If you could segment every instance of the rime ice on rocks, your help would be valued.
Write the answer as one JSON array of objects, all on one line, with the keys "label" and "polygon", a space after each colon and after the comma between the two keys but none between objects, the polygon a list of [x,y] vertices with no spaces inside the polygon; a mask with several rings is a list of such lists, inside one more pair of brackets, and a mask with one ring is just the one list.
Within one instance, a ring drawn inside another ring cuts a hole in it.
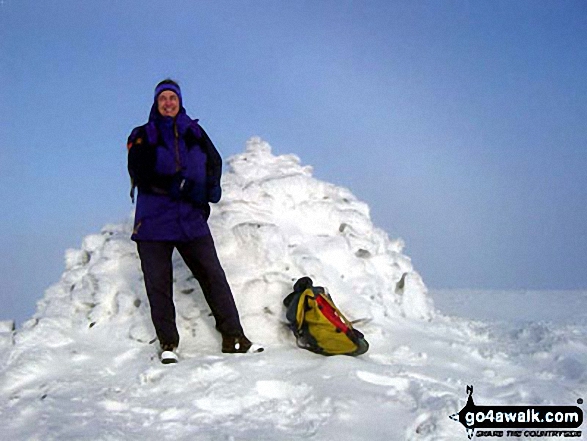
[{"label": "rime ice on rocks", "polygon": [[[318,284],[328,287],[343,311],[347,312],[353,318],[372,318],[376,321],[386,316],[403,315],[415,318],[431,318],[432,306],[420,277],[414,270],[409,259],[401,253],[403,245],[401,240],[390,241],[384,232],[374,227],[370,220],[368,206],[354,197],[349,190],[312,178],[311,167],[301,166],[299,158],[293,155],[273,156],[269,145],[258,138],[253,138],[247,143],[246,151],[227,160],[230,169],[223,180],[224,197],[211,217],[211,225],[220,254],[244,317],[244,325],[265,322],[268,335],[261,335],[265,339],[272,339],[284,294],[290,292],[293,282],[303,275],[309,276]],[[398,285],[403,276],[401,290]]]}]

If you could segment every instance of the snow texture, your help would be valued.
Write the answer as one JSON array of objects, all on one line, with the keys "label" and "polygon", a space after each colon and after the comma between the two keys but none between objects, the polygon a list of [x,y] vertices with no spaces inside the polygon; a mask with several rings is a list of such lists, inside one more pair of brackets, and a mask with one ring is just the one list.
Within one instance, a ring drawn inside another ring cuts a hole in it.
[{"label": "snow texture", "polygon": [[[178,365],[163,365],[157,360],[155,339],[135,245],[129,239],[132,220],[122,225],[108,225],[99,233],[84,238],[81,249],[65,251],[65,271],[60,281],[46,291],[33,318],[16,331],[13,322],[0,322],[0,422],[4,439],[35,440],[354,440],[443,440],[466,439],[464,428],[448,418],[465,405],[467,384],[474,384],[476,402],[483,404],[575,404],[578,398],[585,398],[587,375],[586,320],[569,324],[480,322],[437,313],[422,279],[404,254],[402,240],[391,240],[369,220],[369,208],[345,189],[312,178],[312,170],[293,155],[274,156],[269,145],[258,138],[250,139],[244,152],[229,159],[223,182],[223,200],[213,207],[210,225],[248,337],[267,346],[262,354],[221,354],[219,338],[198,284],[178,256],[174,254],[174,288],[181,339]],[[326,286],[339,307],[351,320],[362,319],[358,327],[372,344],[369,352],[361,357],[322,357],[297,348],[292,335],[284,325],[283,299],[291,290],[294,281],[308,275],[319,285]]]}]

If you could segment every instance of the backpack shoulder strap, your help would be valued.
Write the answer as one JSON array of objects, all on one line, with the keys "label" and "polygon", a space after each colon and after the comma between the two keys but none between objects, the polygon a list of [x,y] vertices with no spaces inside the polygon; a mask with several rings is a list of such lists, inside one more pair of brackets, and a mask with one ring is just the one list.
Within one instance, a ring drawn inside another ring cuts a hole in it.
[{"label": "backpack shoulder strap", "polygon": [[193,119],[189,125],[188,128],[188,132],[197,140],[199,140],[202,136],[202,130],[199,124],[199,119]]},{"label": "backpack shoulder strap", "polygon": [[329,309],[332,313],[331,317],[328,318],[344,323],[348,327],[350,327],[350,323],[342,313],[326,295],[322,294],[317,298],[317,303],[322,306],[325,311]]},{"label": "backpack shoulder strap", "polygon": [[153,121],[133,129],[127,141],[128,161],[128,169],[131,181],[131,189],[130,194],[132,202],[135,203],[135,190],[137,186],[144,185],[149,180],[154,168],[154,148],[158,144],[159,138],[159,133]]},{"label": "backpack shoulder strap", "polygon": [[144,133],[144,127],[146,126],[140,126],[134,128],[128,138],[127,143],[127,150],[129,150],[135,145],[140,145],[143,141],[145,137]]},{"label": "backpack shoulder strap", "polygon": [[128,138],[127,143],[127,151],[129,158],[128,170],[129,172],[131,184],[130,195],[133,205],[135,201],[136,177],[133,169],[131,157],[131,151],[133,147],[137,147],[141,145],[146,142],[146,138],[145,127],[147,125],[143,125],[134,128]]},{"label": "backpack shoulder strap", "polygon": [[131,147],[145,144],[148,145],[156,145],[159,140],[159,134],[157,129],[154,123],[152,122],[145,124],[134,128],[128,138],[127,145],[127,150],[131,150]]},{"label": "backpack shoulder strap", "polygon": [[218,151],[205,131],[199,124],[199,119],[194,119],[191,123],[188,128],[186,140],[188,144],[197,143],[202,149],[206,155],[208,160],[207,167],[207,173],[219,180],[222,172],[222,159]]},{"label": "backpack shoulder strap", "polygon": [[158,144],[159,144],[160,139],[159,138],[159,132],[154,122],[149,122],[143,126],[146,137],[147,143],[154,146]]}]

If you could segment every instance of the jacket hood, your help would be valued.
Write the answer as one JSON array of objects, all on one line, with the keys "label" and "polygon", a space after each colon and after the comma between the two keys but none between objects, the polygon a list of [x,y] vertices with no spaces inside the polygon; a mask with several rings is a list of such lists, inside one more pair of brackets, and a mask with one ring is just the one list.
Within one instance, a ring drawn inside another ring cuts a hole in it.
[{"label": "jacket hood", "polygon": [[168,116],[163,116],[159,113],[156,101],[152,106],[149,117],[149,123],[154,123],[157,127],[161,128],[167,126],[171,126],[174,121],[177,125],[178,131],[183,134],[188,127],[193,121],[187,114],[185,109],[182,105],[180,109],[175,118]]}]

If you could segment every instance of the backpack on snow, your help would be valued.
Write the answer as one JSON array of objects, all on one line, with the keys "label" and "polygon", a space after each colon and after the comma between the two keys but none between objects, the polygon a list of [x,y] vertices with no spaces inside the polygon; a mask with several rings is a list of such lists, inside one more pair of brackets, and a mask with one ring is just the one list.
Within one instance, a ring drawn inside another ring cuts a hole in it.
[{"label": "backpack on snow", "polygon": [[361,355],[368,351],[369,345],[362,333],[355,329],[334,304],[331,297],[323,287],[314,287],[312,280],[308,277],[303,277],[295,283],[293,292],[286,297],[283,302],[287,309],[286,318],[296,338],[298,346],[321,355]]}]

